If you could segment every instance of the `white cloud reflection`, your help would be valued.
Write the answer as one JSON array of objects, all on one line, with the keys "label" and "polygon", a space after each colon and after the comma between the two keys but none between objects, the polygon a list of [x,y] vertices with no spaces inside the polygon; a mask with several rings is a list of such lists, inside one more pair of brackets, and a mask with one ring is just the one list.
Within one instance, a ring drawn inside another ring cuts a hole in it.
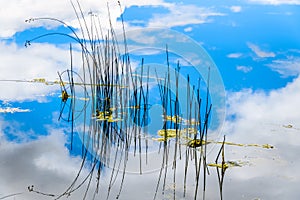
[{"label": "white cloud reflection", "polygon": [[[300,88],[300,79],[298,76],[293,82],[289,83],[286,87],[271,91],[269,93],[260,91],[256,92],[249,90],[229,94],[229,109],[227,109],[229,116],[232,116],[234,120],[228,121],[225,130],[227,136],[227,140],[233,142],[259,144],[269,144],[274,145],[274,149],[245,148],[237,147],[227,147],[227,157],[234,160],[239,159],[248,161],[251,165],[231,170],[228,174],[225,184],[225,196],[230,199],[252,199],[256,198],[265,199],[296,199],[300,197],[295,186],[300,184],[300,173],[298,173],[300,165],[297,153],[300,149],[300,132],[299,128],[300,112],[295,112],[300,98],[299,90]],[[284,188],[279,186],[284,184]]]},{"label": "white cloud reflection", "polygon": [[274,71],[278,72],[283,78],[291,76],[298,76],[300,73],[300,59],[299,57],[295,57],[291,56],[285,59],[277,59],[272,61],[272,63],[267,65],[269,67]]},{"label": "white cloud reflection", "polygon": [[4,122],[1,117],[0,124],[1,129],[0,136],[0,177],[1,175],[0,184],[1,185],[0,192],[0,198],[7,195],[17,193],[22,193],[14,197],[16,199],[30,200],[37,199],[44,199],[45,197],[28,192],[27,187],[30,185],[34,185],[37,190],[39,189],[45,192],[57,194],[66,188],[74,178],[79,168],[81,161],[80,157],[71,157],[68,150],[65,146],[66,138],[61,130],[50,130],[48,136],[40,136],[38,140],[22,143],[16,143],[7,141],[3,136],[2,127]]},{"label": "white cloud reflection", "polygon": [[[70,2],[71,1],[65,1],[55,0],[48,2],[46,7],[45,2],[41,1],[28,0],[20,1],[16,0],[12,0],[8,2],[1,2],[0,15],[0,24],[6,29],[0,28],[0,37],[4,38],[13,36],[17,32],[19,32],[34,26],[45,26],[49,28],[52,28],[59,25],[58,23],[46,21],[38,23],[33,23],[29,24],[25,23],[25,20],[34,17],[54,17],[64,21],[76,28],[80,28],[79,24],[74,11]],[[109,22],[107,18],[108,14],[107,3],[106,1],[84,0],[86,1],[79,0],[84,14],[86,14],[91,11],[98,16],[100,20],[103,24],[101,24],[103,28],[109,27]],[[129,7],[132,5],[136,5],[140,6],[145,5],[159,5],[161,6],[165,4],[162,0],[158,0],[148,1],[147,0],[135,1],[130,0],[128,1],[121,2],[123,7]],[[110,15],[112,20],[112,24],[116,26],[116,20],[121,14],[119,6],[117,1],[113,2],[109,2]],[[72,0],[76,8],[78,9],[76,1]]]},{"label": "white cloud reflection", "polygon": [[249,2],[261,4],[270,5],[286,5],[284,4],[289,5],[300,5],[300,1],[298,0],[248,0]]},{"label": "white cloud reflection", "polygon": [[274,52],[266,51],[261,49],[259,46],[252,43],[247,43],[248,47],[255,53],[257,57],[261,58],[265,58],[274,57],[276,56]]},{"label": "white cloud reflection", "polygon": [[240,6],[231,6],[230,9],[232,12],[237,13],[241,12],[242,11],[242,7]]},{"label": "white cloud reflection", "polygon": [[182,26],[190,24],[200,24],[207,23],[212,21],[211,17],[218,16],[222,16],[225,14],[218,12],[217,12],[210,8],[200,7],[199,7],[192,5],[182,5],[174,4],[168,6],[170,13],[164,14],[157,14],[151,19],[150,20],[148,26],[151,27],[167,27]]},{"label": "white cloud reflection", "polygon": [[252,71],[253,68],[250,66],[244,66],[240,65],[235,68],[239,71],[243,71],[241,72],[247,73],[251,71]]},{"label": "white cloud reflection", "polygon": [[240,53],[231,53],[226,56],[229,58],[239,58],[244,54]]},{"label": "white cloud reflection", "polygon": [[11,113],[26,112],[31,112],[31,110],[29,109],[24,109],[17,107],[0,107],[0,113]]},{"label": "white cloud reflection", "polygon": [[[0,67],[1,72],[0,77],[1,84],[0,85],[0,100],[9,101],[20,101],[29,100],[46,101],[44,96],[54,91],[59,90],[59,85],[46,85],[43,83],[30,83],[25,81],[31,81],[34,79],[42,78],[48,81],[53,81],[58,80],[57,72],[62,72],[70,67],[70,62],[69,49],[56,47],[55,45],[34,43],[27,48],[18,46],[14,43],[9,43],[0,42],[0,50],[1,52],[0,59],[2,63]],[[74,59],[76,63],[80,62],[76,59]],[[73,56],[76,58],[80,58],[79,56]]]}]

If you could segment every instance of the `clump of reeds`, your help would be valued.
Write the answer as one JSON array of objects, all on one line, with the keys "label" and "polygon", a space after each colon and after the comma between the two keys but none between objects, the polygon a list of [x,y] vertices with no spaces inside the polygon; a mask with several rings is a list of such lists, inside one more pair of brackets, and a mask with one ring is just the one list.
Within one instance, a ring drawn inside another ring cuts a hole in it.
[{"label": "clump of reeds", "polygon": [[[118,39],[114,30],[109,15],[110,29],[104,34],[101,28],[101,23],[96,16],[91,14],[90,24],[89,25],[77,0],[77,4],[72,4],[80,25],[81,38],[71,26],[58,19],[52,18],[34,18],[27,21],[48,20],[55,21],[62,24],[71,30],[72,35],[61,33],[47,33],[27,41],[25,45],[30,46],[34,40],[51,35],[58,35],[71,38],[81,47],[82,63],[82,70],[80,74],[73,69],[72,56],[72,45],[70,45],[71,68],[59,74],[62,96],[62,101],[59,119],[64,119],[71,123],[71,150],[73,145],[74,123],[77,117],[76,108],[78,104],[76,85],[84,88],[84,98],[89,100],[84,102],[84,109],[80,111],[82,121],[80,134],[83,143],[82,148],[82,162],[77,174],[73,181],[62,194],[55,195],[39,192],[30,187],[29,191],[59,199],[64,196],[68,196],[82,187],[86,187],[82,198],[86,200],[94,177],[96,182],[93,198],[98,194],[101,181],[103,168],[107,167],[111,169],[106,198],[110,196],[111,190],[116,184],[117,177],[121,177],[117,198],[119,198],[125,181],[126,169],[130,151],[139,158],[139,173],[143,175],[142,160],[143,149],[145,149],[147,165],[148,138],[146,134],[149,107],[149,67],[144,67],[144,59],[141,59],[141,70],[139,75],[134,74],[131,67],[122,15],[123,33],[123,53],[121,53]],[[163,194],[166,189],[168,174],[173,173],[172,184],[177,185],[177,171],[184,171],[183,184],[183,197],[185,197],[187,184],[189,180],[188,173],[193,170],[195,185],[193,199],[199,199],[199,188],[202,182],[202,198],[205,199],[207,167],[207,138],[209,127],[209,120],[212,107],[209,98],[209,84],[207,84],[207,90],[203,100],[200,87],[201,78],[198,81],[198,85],[191,86],[190,77],[187,76],[186,108],[180,108],[179,96],[180,72],[180,62],[175,67],[175,80],[171,80],[168,49],[166,46],[167,72],[163,78],[156,75],[156,79],[159,90],[159,94],[163,111],[164,124],[160,131],[160,154],[162,161],[153,199],[156,199],[161,185]],[[89,165],[89,173],[80,179],[85,165]],[[222,199],[222,187],[225,170],[221,172],[220,187],[221,197]],[[178,168],[178,158],[185,160],[184,168]],[[77,84],[74,80],[74,76],[78,76],[81,83]],[[176,199],[176,187],[174,187],[172,199]],[[63,80],[63,74],[67,75],[67,80]],[[175,81],[175,86],[170,82]],[[209,83],[209,75],[206,82]],[[221,148],[224,149],[224,142]],[[175,91],[174,95],[171,91]]]}]

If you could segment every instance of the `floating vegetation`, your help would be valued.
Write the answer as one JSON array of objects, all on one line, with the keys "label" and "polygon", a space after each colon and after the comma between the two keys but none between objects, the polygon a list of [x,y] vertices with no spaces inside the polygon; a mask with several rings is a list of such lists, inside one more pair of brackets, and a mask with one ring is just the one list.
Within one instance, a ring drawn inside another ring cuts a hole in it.
[{"label": "floating vegetation", "polygon": [[[201,145],[216,144],[223,144],[223,142],[208,140],[207,141],[198,139],[186,138],[189,141],[185,144],[188,146],[192,148],[197,148],[203,146]],[[256,147],[268,149],[273,149],[274,147],[273,145],[267,144],[245,144],[229,142],[224,142],[224,145],[236,146],[241,147]]]},{"label": "floating vegetation", "polygon": [[165,115],[167,116],[163,116],[165,121],[170,121],[174,123],[181,123],[183,120],[183,118],[177,115],[171,116]]},{"label": "floating vegetation", "polygon": [[192,148],[196,148],[200,147],[209,143],[209,142],[204,140],[198,139],[193,139],[191,140],[187,143],[188,148],[189,147]]},{"label": "floating vegetation", "polygon": [[286,124],[288,125],[282,125],[282,127],[289,129],[291,129],[298,130],[299,132],[300,128],[298,128],[291,124]]},{"label": "floating vegetation", "polygon": [[212,167],[223,168],[225,169],[233,167],[241,167],[245,164],[244,162],[236,161],[227,161],[223,163],[208,163],[207,166]]},{"label": "floating vegetation", "polygon": [[272,128],[272,131],[277,131],[279,128],[279,130],[283,128],[284,129],[291,130],[295,130],[299,131],[300,130],[299,126],[298,128],[297,125],[290,123],[285,123],[287,124],[276,122],[278,123],[262,123],[265,125],[272,126],[270,127],[276,127],[276,129],[274,129]]},{"label": "floating vegetation", "polygon": [[285,128],[293,128],[293,125],[289,124],[287,125],[281,125]]},{"label": "floating vegetation", "polygon": [[[268,149],[272,149],[275,147],[269,144],[244,144],[229,142],[224,142],[224,144],[229,145],[235,146],[248,147],[258,147]],[[221,144],[221,142],[217,142],[215,143]]]}]

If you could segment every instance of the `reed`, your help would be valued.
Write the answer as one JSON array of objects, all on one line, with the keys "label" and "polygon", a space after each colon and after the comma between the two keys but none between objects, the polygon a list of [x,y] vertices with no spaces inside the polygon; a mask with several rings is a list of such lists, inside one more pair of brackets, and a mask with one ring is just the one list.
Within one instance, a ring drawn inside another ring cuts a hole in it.
[{"label": "reed", "polygon": [[[70,43],[70,69],[58,74],[61,91],[61,102],[59,118],[71,123],[71,151],[73,147],[73,134],[80,134],[82,141],[82,162],[74,179],[62,194],[49,194],[37,191],[30,187],[29,191],[59,199],[70,195],[80,188],[85,187],[82,198],[87,200],[91,188],[95,188],[91,195],[95,199],[98,194],[102,181],[102,172],[104,168],[110,168],[107,191],[106,199],[109,199],[113,188],[118,187],[116,198],[121,197],[122,190],[125,183],[126,171],[131,154],[139,159],[139,174],[143,175],[143,166],[148,164],[148,146],[149,138],[147,127],[150,105],[149,66],[144,66],[144,58],[141,58],[141,71],[137,75],[131,67],[123,16],[121,15],[123,41],[119,41],[113,28],[110,16],[109,6],[107,6],[110,28],[106,31],[102,30],[101,23],[97,17],[91,13],[89,23],[78,1],[71,2],[80,26],[79,32],[61,20],[53,18],[33,18],[26,21],[30,22],[44,20],[56,21],[71,30],[72,35],[61,33],[47,33],[26,41],[25,46],[29,46],[41,38],[53,35],[65,36],[73,39],[75,44],[81,48],[81,66],[82,72],[76,72],[73,66],[73,45]],[[199,189],[202,184],[202,199],[206,199],[207,159],[207,153],[209,122],[212,105],[209,98],[210,93],[209,88],[210,76],[207,77],[207,89],[203,96],[200,85],[200,77],[197,85],[192,85],[189,74],[186,78],[186,108],[181,107],[179,98],[181,67],[179,61],[175,67],[170,64],[168,47],[166,44],[166,66],[167,70],[163,76],[156,74],[155,78],[157,83],[164,122],[162,127],[158,132],[162,135],[154,142],[159,142],[158,155],[162,157],[153,199],[156,199],[159,193],[165,194],[170,176],[173,187],[172,198],[176,199],[178,190],[176,188],[177,182],[183,182],[183,197],[186,197],[187,182],[194,181],[194,200],[199,199]],[[78,95],[82,95],[86,100],[80,114],[76,111],[79,104]],[[78,115],[81,120],[81,131],[75,133],[74,127]],[[222,200],[223,181],[225,170],[223,170],[219,179],[219,187]],[[184,172],[183,181],[177,178],[179,172]],[[224,140],[220,151],[224,159]],[[178,161],[184,162],[184,167],[179,169]],[[89,174],[83,174],[83,169],[89,168]],[[175,80],[172,80],[171,71],[174,71]],[[192,181],[189,174],[195,174]],[[75,76],[81,83],[74,81]],[[122,13],[122,8],[119,1],[120,12]],[[124,50],[120,51],[122,42]],[[96,179],[96,185],[91,186]]]}]

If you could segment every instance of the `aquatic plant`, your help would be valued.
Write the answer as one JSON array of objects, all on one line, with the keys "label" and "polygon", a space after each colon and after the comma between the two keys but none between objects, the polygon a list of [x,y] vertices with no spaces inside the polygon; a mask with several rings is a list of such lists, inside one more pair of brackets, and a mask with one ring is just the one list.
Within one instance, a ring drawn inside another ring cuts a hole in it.
[{"label": "aquatic plant", "polygon": [[[62,193],[54,194],[39,191],[32,185],[28,187],[28,191],[57,199],[70,196],[80,188],[84,188],[83,199],[91,197],[95,199],[99,193],[103,178],[103,170],[108,178],[106,197],[101,193],[101,198],[110,199],[113,187],[118,189],[114,198],[120,198],[130,162],[137,162],[137,173],[142,175],[148,171],[144,169],[152,162],[149,155],[150,142],[158,158],[155,162],[159,162],[157,182],[153,192],[153,199],[157,199],[160,193],[165,196],[171,184],[171,198],[176,200],[178,191],[178,182],[182,183],[182,197],[197,199],[206,199],[208,167],[216,167],[218,176],[220,195],[222,200],[223,184],[226,169],[236,164],[230,161],[225,161],[224,145],[249,146],[272,148],[271,145],[242,144],[225,142],[225,136],[223,142],[209,139],[211,115],[213,107],[210,96],[210,66],[204,66],[208,77],[191,78],[191,74],[181,75],[181,62],[173,66],[170,62],[170,53],[168,43],[163,48],[166,62],[164,66],[166,70],[162,74],[157,67],[145,66],[145,58],[140,58],[138,70],[132,67],[127,36],[122,15],[121,14],[122,30],[121,36],[116,34],[110,18],[109,6],[107,6],[108,13],[109,29],[104,31],[98,17],[89,11],[89,21],[83,11],[78,1],[71,2],[81,29],[76,30],[60,19],[45,17],[27,19],[28,23],[47,20],[63,25],[70,30],[71,34],[60,32],[45,33],[25,42],[26,47],[32,46],[39,39],[50,36],[63,36],[71,39],[75,42],[70,44],[70,67],[62,72],[58,72],[58,80],[51,81],[40,78],[22,81],[27,82],[41,83],[47,85],[59,85],[61,102],[58,120],[63,120],[70,123],[70,150],[73,150],[73,140],[75,134],[79,136],[82,142],[82,147],[81,151],[82,161],[77,173],[73,180]],[[153,90],[159,98],[160,111],[158,115],[162,120],[162,127],[156,127],[154,135],[149,129]],[[208,151],[208,144],[222,144],[215,163],[207,163]],[[79,51],[81,55],[80,67],[75,67],[73,51]],[[194,193],[187,197],[187,187]],[[84,168],[89,170],[87,174],[83,174]],[[186,91],[182,91],[181,85],[185,86]],[[119,1],[120,13],[122,13],[122,7]],[[179,172],[184,172],[182,177],[178,176]],[[217,160],[222,156],[221,165]]]}]

